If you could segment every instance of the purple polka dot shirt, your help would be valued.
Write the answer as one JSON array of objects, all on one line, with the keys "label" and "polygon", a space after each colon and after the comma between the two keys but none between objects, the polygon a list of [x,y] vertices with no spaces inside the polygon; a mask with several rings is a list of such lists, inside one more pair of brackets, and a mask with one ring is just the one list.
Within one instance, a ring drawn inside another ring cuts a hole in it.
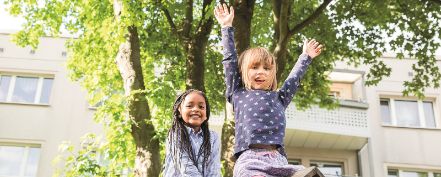
[{"label": "purple polka dot shirt", "polygon": [[290,103],[300,83],[300,80],[305,73],[307,68],[312,60],[308,55],[304,54],[300,55],[298,60],[287,78],[279,90],[275,91],[267,90],[251,90],[244,88],[239,71],[237,55],[234,43],[234,28],[230,27],[221,29],[222,35],[223,55],[224,57],[222,62],[224,67],[226,87],[226,97],[228,101],[233,104],[235,119],[235,140],[234,155],[238,158],[241,153],[249,149],[249,145],[254,144],[261,144],[276,145],[280,147],[281,154],[285,154],[283,140],[285,136],[286,121],[285,116],[285,109]]}]

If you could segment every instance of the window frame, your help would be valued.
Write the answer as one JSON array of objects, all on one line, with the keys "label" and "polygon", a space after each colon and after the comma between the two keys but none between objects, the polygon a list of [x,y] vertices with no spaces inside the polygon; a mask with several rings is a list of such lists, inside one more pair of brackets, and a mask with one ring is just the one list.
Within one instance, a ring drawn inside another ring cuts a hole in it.
[{"label": "window frame", "polygon": [[[327,168],[325,167],[320,167],[320,165],[336,165],[340,166],[341,170],[341,176],[347,176],[345,175],[346,171],[345,162],[333,161],[329,161],[315,160],[311,160],[309,161],[309,165],[310,167],[314,166],[311,164],[316,164],[317,166],[317,168]],[[325,176],[330,175],[335,176],[334,174],[322,174]]]},{"label": "window frame", "polygon": [[[340,100],[356,100],[358,99],[354,98],[354,83],[352,82],[343,82],[333,81],[330,85],[330,89],[328,93],[328,96],[335,99]],[[348,97],[344,96],[346,95],[350,95]]]},{"label": "window frame", "polygon": [[[382,126],[397,127],[411,128],[430,129],[439,129],[440,124],[438,120],[437,107],[437,102],[435,98],[430,97],[423,100],[414,98],[395,97],[391,96],[380,96],[378,102],[377,101],[378,110],[379,118],[380,116]],[[399,117],[397,113],[396,106],[396,101],[413,101],[417,103],[418,111],[418,118],[419,126],[412,126],[398,125],[398,121]],[[424,102],[428,102],[432,103],[432,107],[434,119],[434,127],[427,127],[423,104]],[[381,101],[387,101],[389,104],[389,110],[390,124],[384,121],[383,118],[381,110]]]},{"label": "window frame", "polygon": [[[20,168],[19,175],[15,177],[29,177],[27,176],[26,175],[26,170],[29,165],[27,162],[29,159],[30,152],[31,148],[38,148],[40,152],[39,153],[37,165],[37,168],[35,172],[35,176],[39,175],[38,174],[39,168],[41,163],[40,162],[42,155],[42,148],[41,144],[28,144],[16,143],[0,142],[0,147],[7,147],[5,146],[13,147],[17,147],[24,148],[24,153],[22,158],[20,162]],[[11,175],[0,175],[0,177],[8,177]]]},{"label": "window frame", "polygon": [[[0,72],[0,78],[3,76],[10,76],[10,79],[7,91],[6,92],[6,97],[4,101],[0,101],[0,103],[25,104],[28,105],[46,105],[46,106],[50,105],[52,97],[51,96],[53,91],[55,79],[53,75],[32,74],[24,74],[6,73]],[[35,93],[35,95],[32,102],[24,102],[12,101],[13,94],[16,87],[16,83],[17,77],[37,78],[37,85]],[[50,90],[49,98],[47,103],[41,103],[41,97],[43,93],[44,81],[46,79],[52,79],[52,84]]]},{"label": "window frame", "polygon": [[303,163],[302,164],[302,159],[288,159],[288,163],[294,165],[302,165]]},{"label": "window frame", "polygon": [[423,173],[427,173],[427,176],[430,177],[435,177],[435,174],[441,174],[441,171],[432,170],[428,169],[419,169],[407,168],[403,168],[389,167],[391,168],[387,168],[386,172],[386,176],[390,175],[389,174],[389,171],[395,171],[397,173],[397,177],[401,177],[403,172],[408,172]]}]

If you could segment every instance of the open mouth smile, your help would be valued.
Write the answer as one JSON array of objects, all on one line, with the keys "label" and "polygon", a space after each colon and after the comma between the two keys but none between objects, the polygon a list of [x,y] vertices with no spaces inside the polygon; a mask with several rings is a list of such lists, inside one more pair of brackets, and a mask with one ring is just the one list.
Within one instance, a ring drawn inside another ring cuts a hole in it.
[{"label": "open mouth smile", "polygon": [[265,80],[261,79],[255,79],[255,82],[260,84],[265,82]]},{"label": "open mouth smile", "polygon": [[190,118],[195,119],[199,119],[202,117],[198,114],[192,114],[191,113]]}]

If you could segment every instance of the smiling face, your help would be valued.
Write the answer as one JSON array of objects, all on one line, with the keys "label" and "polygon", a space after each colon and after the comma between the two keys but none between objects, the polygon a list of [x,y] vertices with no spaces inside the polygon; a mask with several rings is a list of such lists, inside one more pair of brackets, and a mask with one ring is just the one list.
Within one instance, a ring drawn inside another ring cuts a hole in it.
[{"label": "smiling face", "polygon": [[273,67],[269,66],[268,64],[258,63],[253,63],[249,68],[247,72],[248,72],[248,78],[247,78],[250,83],[250,85],[251,89],[262,90],[270,90],[273,83],[274,76],[273,73]]},{"label": "smiling face", "polygon": [[277,86],[276,77],[276,69],[275,60],[271,53],[270,53],[264,48],[258,47],[256,48],[252,48],[245,51],[243,53],[240,57],[239,60],[240,69],[244,84],[247,89],[264,90],[276,90]]},{"label": "smiling face", "polygon": [[192,92],[185,97],[179,108],[182,118],[187,125],[188,126],[194,129],[195,132],[198,132],[203,122],[207,120],[206,109],[206,102],[203,96],[196,92]]}]

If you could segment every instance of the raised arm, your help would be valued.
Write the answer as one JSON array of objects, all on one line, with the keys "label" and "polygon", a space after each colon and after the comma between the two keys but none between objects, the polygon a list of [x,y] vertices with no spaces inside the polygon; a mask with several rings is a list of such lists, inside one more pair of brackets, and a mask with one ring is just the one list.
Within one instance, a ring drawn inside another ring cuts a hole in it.
[{"label": "raised arm", "polygon": [[279,91],[279,98],[284,106],[285,108],[289,105],[297,90],[300,84],[300,80],[304,75],[313,58],[317,57],[321,53],[323,46],[313,39],[309,41],[305,40],[303,47],[303,52],[299,57],[295,65],[292,69],[290,73],[285,81]]},{"label": "raised arm", "polygon": [[219,5],[215,7],[214,13],[217,20],[222,27],[221,31],[222,35],[222,41],[221,41],[223,48],[222,55],[223,53],[223,59],[222,63],[224,67],[225,80],[226,88],[226,97],[228,102],[232,103],[232,95],[236,89],[238,89],[242,81],[241,80],[238,67],[237,54],[235,47],[234,40],[234,29],[232,28],[232,24],[234,17],[234,11],[231,6],[229,11],[228,8],[224,3],[223,5]]}]

